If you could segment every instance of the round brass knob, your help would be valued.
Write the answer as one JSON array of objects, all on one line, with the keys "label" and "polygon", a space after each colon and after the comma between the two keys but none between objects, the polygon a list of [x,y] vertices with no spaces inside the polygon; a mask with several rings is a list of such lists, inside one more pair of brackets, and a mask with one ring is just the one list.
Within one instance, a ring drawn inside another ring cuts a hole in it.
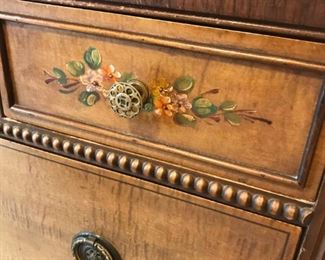
[{"label": "round brass knob", "polygon": [[133,80],[128,82],[118,82],[114,83],[110,89],[109,89],[107,94],[107,98],[111,106],[113,111],[122,117],[128,118],[132,118],[139,114],[142,109],[143,105],[147,99],[149,94],[147,88],[143,82],[137,80]]},{"label": "round brass knob", "polygon": [[80,232],[73,237],[71,245],[72,254],[76,260],[122,260],[119,254],[112,244],[106,240],[99,236],[90,232]]}]

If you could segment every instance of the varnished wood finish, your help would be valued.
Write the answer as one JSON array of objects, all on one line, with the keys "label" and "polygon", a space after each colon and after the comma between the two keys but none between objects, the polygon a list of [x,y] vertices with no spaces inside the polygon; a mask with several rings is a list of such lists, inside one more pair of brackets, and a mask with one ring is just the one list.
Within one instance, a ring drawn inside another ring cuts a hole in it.
[{"label": "varnished wood finish", "polygon": [[[322,74],[324,70],[324,48],[322,44],[201,27],[92,11],[48,6],[18,2],[12,2],[2,6],[2,19],[19,22],[3,22],[12,82],[5,90],[2,84],[3,101],[5,113],[8,117],[112,146],[117,148],[174,164],[178,164],[207,176],[216,176],[258,187],[290,196],[314,201],[324,165],[324,139],[317,140],[324,116],[324,90]],[[172,79],[181,73],[192,74],[197,80],[197,93],[217,84],[222,91],[219,97],[232,97],[242,106],[253,106],[264,116],[268,116],[274,122],[272,126],[244,124],[241,128],[232,128],[227,125],[208,126],[203,123],[195,129],[177,127],[172,122],[156,120],[145,115],[133,121],[122,120],[112,113],[104,102],[92,108],[83,108],[74,95],[63,96],[54,89],[45,87],[41,70],[51,68],[81,56],[90,43],[100,49],[105,59],[114,64],[122,71],[133,71],[143,80],[149,82],[160,75]],[[56,43],[51,50],[46,48],[48,41]],[[317,156],[311,159],[318,141]],[[38,51],[34,51],[35,44],[39,46]],[[143,62],[136,62],[139,56]],[[10,99],[14,99],[14,104],[9,103]],[[93,27],[85,26],[91,22]]]},{"label": "varnished wood finish", "polygon": [[[309,168],[303,161],[302,155],[305,149],[310,150],[307,140],[315,129],[310,129],[314,115],[318,117],[317,105],[323,97],[322,79],[312,74],[261,66],[256,64],[237,62],[199,55],[195,53],[185,53],[122,41],[109,40],[104,38],[85,38],[80,34],[66,34],[62,31],[53,31],[46,28],[7,23],[5,27],[14,85],[15,105],[36,112],[79,122],[88,125],[140,138],[157,143],[172,147],[202,155],[218,160],[225,158],[230,167],[231,162],[238,162],[245,172],[256,170],[267,175],[282,175],[294,181],[304,174],[298,166]],[[56,62],[64,66],[64,60],[74,59],[83,55],[90,43],[101,51],[103,58],[124,71],[133,71],[143,82],[149,82],[161,77],[174,79],[183,74],[192,75],[196,80],[196,86],[191,95],[195,96],[218,85],[221,91],[214,100],[235,99],[240,106],[255,109],[265,117],[269,117],[273,122],[272,126],[248,122],[239,128],[231,127],[227,124],[213,125],[201,122],[193,129],[175,125],[173,121],[158,119],[143,112],[138,118],[128,120],[119,118],[111,111],[105,102],[100,102],[93,108],[84,107],[78,100],[78,95],[61,95],[54,86],[45,86],[42,68],[50,72]],[[54,46],[49,50],[45,47],[48,41],[60,43]],[[282,142],[275,144],[270,137],[272,135]],[[38,50],[31,55],[36,44],[40,44]],[[246,75],[238,79],[234,76],[238,74]],[[171,65],[177,63],[178,70]],[[57,102],[48,102],[54,98]],[[270,94],[265,96],[266,91]]]},{"label": "varnished wood finish", "polygon": [[13,123],[8,120],[0,120],[0,136],[9,139],[19,142],[74,159],[137,177],[184,191],[233,206],[291,223],[307,226],[312,218],[313,212],[312,204],[303,203],[273,194],[269,194],[265,191],[258,190],[242,185],[227,182],[221,179],[213,180],[182,168],[178,166],[173,168],[160,162],[153,161],[139,155],[135,155],[122,152],[92,143],[83,141],[41,129],[34,128],[25,124]]},{"label": "varnished wood finish", "polygon": [[323,178],[316,205],[315,206],[316,210],[315,210],[312,223],[307,227],[305,232],[306,234],[303,239],[301,247],[297,255],[299,260],[308,260],[312,259],[319,260],[323,260],[325,256],[325,202],[324,204],[325,198],[325,178]]},{"label": "varnished wood finish", "polygon": [[[319,0],[313,0],[309,1],[303,0],[292,0],[278,1],[274,0],[266,1],[247,0],[241,1],[225,1],[219,0],[215,1],[203,0],[191,0],[187,1],[179,0],[165,1],[147,0],[111,0],[105,1],[105,0],[93,2],[80,0],[33,0],[36,2],[43,2],[51,4],[56,4],[81,7],[86,8],[98,8],[122,12],[130,12],[136,14],[145,14],[149,16],[156,16],[163,17],[171,13],[168,17],[177,17],[178,13],[185,14],[192,14],[192,20],[195,20],[196,16],[202,16],[206,18],[213,17],[213,18],[220,17],[229,19],[233,19],[241,21],[248,21],[262,23],[268,23],[272,22],[276,24],[289,25],[304,27],[315,27],[321,29],[325,29],[325,25],[323,17],[325,10],[325,5],[323,1]],[[145,8],[146,12],[141,11]]]},{"label": "varnished wood finish", "polygon": [[71,259],[70,250],[70,242],[73,235],[81,230],[91,230],[105,237],[111,241],[124,259],[223,259],[226,255],[228,260],[247,259],[292,259],[299,238],[300,228],[214,203],[170,189],[161,187],[133,178],[120,175],[112,172],[18,145],[2,140],[0,149],[1,177],[0,202],[1,200],[0,227],[2,240],[0,248],[1,259]]},{"label": "varnished wood finish", "polygon": [[[122,0],[102,1],[44,0],[36,1],[0,0],[0,255],[0,259],[71,259],[70,244],[72,236],[82,230],[92,231],[110,240],[124,259],[259,259],[279,259],[320,260],[324,253],[324,188],[325,140],[324,116],[325,110],[325,45],[321,43],[325,38],[322,1],[277,1],[180,1]],[[133,120],[122,119],[115,115],[103,100],[92,107],[84,107],[78,100],[78,94],[62,95],[55,86],[44,84],[43,70],[51,71],[53,67],[64,68],[67,61],[81,59],[88,46],[94,46],[101,52],[104,64],[114,64],[118,71],[135,73],[137,78],[149,84],[158,77],[172,81],[178,76],[189,75],[195,78],[195,87],[189,95],[193,97],[212,88],[218,88],[219,92],[213,101],[218,103],[225,99],[235,100],[240,107],[256,109],[259,115],[272,121],[272,125],[244,123],[237,128],[226,124],[214,125],[199,122],[195,128],[182,128],[169,119],[158,119],[145,112]]]},{"label": "varnished wood finish", "polygon": [[278,1],[274,0],[264,1],[253,0],[235,1],[226,1],[218,0],[214,1],[202,0],[192,0],[188,1],[178,0],[164,1],[148,0],[108,0],[105,2],[126,3],[145,6],[164,8],[181,11],[188,11],[196,13],[200,13],[233,17],[256,20],[299,25],[318,27],[325,29],[325,22],[323,18],[325,10],[325,3],[320,0],[290,0]]}]

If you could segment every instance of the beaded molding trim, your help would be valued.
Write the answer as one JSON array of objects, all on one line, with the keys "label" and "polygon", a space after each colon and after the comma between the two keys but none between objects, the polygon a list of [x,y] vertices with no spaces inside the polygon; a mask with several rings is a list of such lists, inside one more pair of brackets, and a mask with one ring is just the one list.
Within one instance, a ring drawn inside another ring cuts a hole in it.
[{"label": "beaded molding trim", "polygon": [[260,191],[238,185],[204,177],[192,172],[185,172],[181,169],[172,168],[162,163],[119,151],[100,145],[65,136],[61,134],[4,119],[0,119],[0,137],[6,138],[54,153],[91,164],[123,173],[193,194],[241,209],[290,223],[306,226],[311,220],[313,209],[311,205],[284,197],[277,196]]}]

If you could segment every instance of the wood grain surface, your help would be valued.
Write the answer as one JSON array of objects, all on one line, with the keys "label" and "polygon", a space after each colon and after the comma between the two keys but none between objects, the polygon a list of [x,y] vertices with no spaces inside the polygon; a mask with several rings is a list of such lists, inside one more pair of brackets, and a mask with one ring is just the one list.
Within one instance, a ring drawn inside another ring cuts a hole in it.
[{"label": "wood grain surface", "polygon": [[[321,79],[314,75],[277,68],[216,58],[195,53],[177,52],[172,50],[104,38],[95,38],[69,32],[49,30],[45,28],[8,23],[6,27],[9,58],[13,75],[15,103],[20,106],[57,117],[64,118],[116,132],[123,133],[168,146],[218,159],[223,158],[229,162],[236,162],[240,165],[252,168],[263,169],[293,178],[297,178],[299,169],[319,95],[321,91]],[[164,116],[158,118],[148,113],[142,113],[135,119],[122,119],[113,113],[106,102],[102,100],[92,107],[88,107],[77,100],[83,87],[74,93],[67,95],[60,93],[54,84],[47,86],[44,82],[43,70],[51,72],[53,67],[65,68],[65,63],[83,57],[83,53],[90,46],[94,46],[101,52],[103,61],[113,65],[121,71],[134,73],[141,80],[149,84],[156,79],[165,79],[173,82],[178,76],[191,75],[197,82],[190,96],[194,97],[212,88],[219,87],[219,93],[216,97],[211,96],[213,102],[218,103],[224,100],[235,100],[239,107],[257,110],[258,114],[273,121],[272,126],[261,123],[243,122],[241,126],[233,127],[226,123],[217,123],[207,120],[202,120],[193,128],[176,125],[172,119]],[[282,141],[274,143],[273,137]],[[34,51],[35,44],[38,44],[38,50]]]},{"label": "wood grain surface", "polygon": [[301,25],[325,28],[324,14],[325,10],[325,3],[321,0],[285,0],[280,1],[274,0],[262,1],[256,0],[226,1],[218,0],[214,1],[208,0],[192,0],[188,1],[180,0],[163,0],[159,1],[153,0],[106,0],[105,2],[110,3],[110,2],[139,5],[151,7],[156,7],[182,11],[187,11],[212,15],[219,15],[238,18],[292,24],[297,25]]},{"label": "wood grain surface", "polygon": [[0,155],[0,207],[0,258],[5,260],[14,259],[61,259],[71,259],[70,250],[70,242],[73,235],[81,230],[90,230],[99,234],[111,241],[120,253],[123,259],[232,259],[236,260],[241,259],[292,259],[299,238],[300,228],[205,200],[170,189],[161,187],[136,179],[53,155],[20,145],[1,140]]},{"label": "wood grain surface", "polygon": [[[95,2],[72,0],[8,1],[0,0],[0,82],[1,96],[0,115],[7,117],[0,122],[1,137],[32,145],[44,151],[0,139],[0,260],[71,259],[70,244],[73,235],[84,230],[92,231],[110,240],[124,259],[235,259],[303,259],[321,259],[324,255],[324,206],[321,202],[325,193],[320,184],[324,171],[325,154],[324,99],[325,47],[319,40],[324,36],[324,20],[325,2],[321,0],[243,1],[201,1],[104,0]],[[92,107],[82,107],[77,95],[62,95],[52,86],[45,86],[42,71],[65,66],[66,61],[79,59],[90,45],[97,47],[105,61],[123,72],[133,71],[139,79],[149,83],[160,77],[172,81],[178,76],[189,75],[195,78],[196,84],[192,94],[198,95],[213,86],[221,90],[214,102],[225,99],[234,99],[241,106],[256,109],[260,115],[272,121],[272,125],[244,123],[239,127],[199,123],[195,128],[182,128],[165,119],[161,120],[144,114],[132,121],[122,120],[112,113],[104,102]],[[148,174],[143,180],[130,177]],[[47,129],[36,128],[23,123],[33,124]],[[47,5],[35,2],[57,3]],[[62,156],[51,154],[45,151],[54,152]]]},{"label": "wood grain surface", "polygon": [[[94,38],[78,34],[52,30],[45,28],[8,23],[5,30],[8,47],[9,60],[13,77],[13,89],[16,105],[37,112],[116,132],[125,134],[193,153],[236,164],[249,169],[256,169],[272,174],[285,176],[294,180],[299,177],[303,154],[307,146],[307,141],[319,98],[321,94],[322,79],[313,74],[293,71],[282,68],[278,68],[209,56],[166,49],[103,38]],[[103,100],[91,108],[77,101],[81,90],[69,95],[62,95],[54,85],[47,86],[44,82],[43,70],[51,71],[53,67],[64,68],[67,61],[79,59],[89,46],[96,46],[103,56],[103,61],[114,65],[121,71],[135,73],[140,80],[149,83],[157,79],[173,80],[182,75],[191,75],[196,81],[196,85],[191,94],[193,97],[218,86],[219,94],[212,101],[218,103],[224,100],[235,100],[239,107],[257,110],[259,115],[273,121],[272,126],[261,123],[243,122],[241,126],[233,127],[225,123],[217,123],[207,120],[199,121],[194,129],[178,126],[168,117],[159,118],[144,112],[137,118],[130,120],[122,119],[115,115]],[[37,51],[33,51],[36,44],[39,46]],[[279,140],[276,144],[272,138]],[[51,41],[51,49],[47,48]]]},{"label": "wood grain surface", "polygon": [[[12,1],[0,6],[3,29],[5,52],[3,56],[3,68],[11,73],[4,73],[11,80],[1,85],[2,99],[6,116],[11,118],[100,143],[133,153],[174,164],[211,176],[229,179],[287,195],[311,200],[315,198],[324,163],[324,141],[320,138],[316,160],[313,156],[324,117],[324,90],[322,74],[325,69],[324,44],[190,25],[74,8],[68,8],[17,1]],[[202,120],[193,128],[182,128],[167,118],[160,119],[145,113],[133,120],[125,120],[117,117],[103,101],[92,107],[86,107],[78,101],[78,94],[63,95],[53,86],[45,86],[43,70],[51,71],[54,66],[64,67],[67,61],[82,58],[84,51],[90,46],[95,46],[102,54],[104,62],[114,65],[121,72],[133,71],[139,79],[149,83],[157,78],[165,78],[171,82],[180,75],[191,75],[196,81],[193,96],[216,86],[220,91],[213,101],[218,103],[225,99],[235,100],[239,107],[256,109],[260,116],[268,118],[274,123],[270,126],[265,124],[245,122],[239,127],[232,127],[227,124],[209,124]],[[310,186],[310,179],[315,184]]]},{"label": "wood grain surface", "polygon": [[[325,10],[325,3],[321,0],[284,0],[280,1],[274,0],[263,1],[255,0],[243,0],[237,1],[233,0],[229,1],[215,0],[158,0],[98,0],[99,3],[131,6],[135,6],[141,8],[149,8],[148,13],[152,10],[162,10],[168,12],[180,12],[205,16],[224,17],[262,22],[269,22],[299,26],[317,27],[321,29],[325,28],[324,16]],[[81,0],[40,0],[41,2],[54,3],[73,5],[84,3],[84,7],[96,6],[93,1]]]},{"label": "wood grain surface", "polygon": [[298,260],[308,260],[312,259],[319,260],[323,260],[325,257],[325,205],[324,200],[325,202],[325,179],[323,178],[320,188],[317,201],[315,205],[315,210],[313,220],[307,228],[298,254]]}]

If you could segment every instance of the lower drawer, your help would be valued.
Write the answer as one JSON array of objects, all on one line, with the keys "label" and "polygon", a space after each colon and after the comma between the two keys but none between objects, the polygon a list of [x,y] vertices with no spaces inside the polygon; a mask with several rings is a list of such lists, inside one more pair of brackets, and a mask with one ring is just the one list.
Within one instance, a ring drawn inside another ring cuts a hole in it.
[{"label": "lower drawer", "polygon": [[114,172],[109,171],[3,140],[0,140],[0,178],[1,182],[0,195],[0,259],[72,259],[70,248],[72,236],[80,231],[89,230],[102,236],[113,244],[123,259],[244,259],[293,259],[301,231],[300,227],[273,220],[168,188],[163,187]]}]

